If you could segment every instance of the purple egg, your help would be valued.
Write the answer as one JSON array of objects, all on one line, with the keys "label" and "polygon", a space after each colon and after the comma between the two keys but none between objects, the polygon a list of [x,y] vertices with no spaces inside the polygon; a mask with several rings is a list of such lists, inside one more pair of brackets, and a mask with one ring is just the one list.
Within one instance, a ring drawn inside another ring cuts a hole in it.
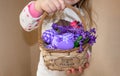
[{"label": "purple egg", "polygon": [[51,29],[50,30],[46,30],[42,35],[42,37],[43,41],[49,44],[52,42],[54,35],[57,35],[57,32],[55,30]]},{"label": "purple egg", "polygon": [[70,33],[66,33],[62,35],[55,35],[52,42],[52,46],[58,49],[67,50],[72,49],[74,46],[74,41],[73,37],[74,39],[74,34]]}]

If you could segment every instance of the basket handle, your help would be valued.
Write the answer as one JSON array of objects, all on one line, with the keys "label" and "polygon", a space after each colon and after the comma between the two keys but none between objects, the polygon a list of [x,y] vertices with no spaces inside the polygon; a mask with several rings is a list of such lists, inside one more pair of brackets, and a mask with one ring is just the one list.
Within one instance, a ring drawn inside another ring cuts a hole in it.
[{"label": "basket handle", "polygon": [[[44,20],[48,15],[48,13],[46,12],[44,12],[41,18],[38,23],[38,43],[42,44],[43,42],[42,37],[41,39],[42,33],[42,24]],[[84,20],[84,18],[81,14],[79,10],[72,6],[67,4],[65,4],[67,8],[69,8],[73,10],[78,16],[80,18],[84,28],[85,31],[86,29],[86,24]]]}]

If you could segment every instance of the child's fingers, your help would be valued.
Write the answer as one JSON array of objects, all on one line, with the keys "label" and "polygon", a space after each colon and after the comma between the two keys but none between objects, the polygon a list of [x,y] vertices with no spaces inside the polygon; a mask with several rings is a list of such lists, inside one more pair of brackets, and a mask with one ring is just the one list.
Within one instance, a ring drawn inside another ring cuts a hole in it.
[{"label": "child's fingers", "polygon": [[48,6],[50,5],[46,5],[47,8],[42,9],[48,13],[52,12],[50,7]]},{"label": "child's fingers", "polygon": [[79,73],[82,73],[83,71],[83,69],[80,65],[79,67]]},{"label": "child's fingers", "polygon": [[[56,9],[55,8],[52,3],[53,2],[49,2],[45,1],[46,2],[42,2],[44,3],[40,5],[40,2],[39,2],[36,4],[42,8],[40,9],[42,9],[48,13],[52,13],[52,9]],[[50,4],[51,4],[51,5],[50,6]]]},{"label": "child's fingers", "polygon": [[67,74],[71,74],[71,70],[67,70]]},{"label": "child's fingers", "polygon": [[48,4],[48,9],[49,7],[48,11],[49,9],[48,13],[51,13],[56,11],[56,9],[55,5],[51,2],[49,3]]},{"label": "child's fingers", "polygon": [[63,10],[65,7],[65,1],[63,0],[57,0],[60,2],[61,6],[61,10]]},{"label": "child's fingers", "polygon": [[88,68],[89,67],[89,63],[87,61],[85,64],[85,68]]},{"label": "child's fingers", "polygon": [[52,1],[55,6],[57,9],[55,10],[60,10],[61,9],[61,5],[59,1],[58,0],[54,0]]},{"label": "child's fingers", "polygon": [[71,73],[75,73],[76,71],[73,67],[71,70]]},{"label": "child's fingers", "polygon": [[74,73],[72,74],[79,72],[81,75],[85,69],[89,67],[89,63],[87,61],[84,66],[84,67],[83,69],[80,65],[78,69],[76,69],[72,68],[67,71],[67,74],[71,74]]}]

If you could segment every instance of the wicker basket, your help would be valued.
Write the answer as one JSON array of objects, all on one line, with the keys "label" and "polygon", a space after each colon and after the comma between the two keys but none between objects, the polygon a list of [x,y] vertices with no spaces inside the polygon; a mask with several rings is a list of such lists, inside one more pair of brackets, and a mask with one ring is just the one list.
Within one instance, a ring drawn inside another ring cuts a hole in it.
[{"label": "wicker basket", "polygon": [[[83,46],[84,50],[82,53],[77,53],[77,52],[79,48],[78,46],[78,48],[74,48],[69,50],[64,50],[54,49],[56,50],[46,48],[45,45],[46,45],[43,41],[41,37],[42,29],[42,25],[43,21],[47,15],[47,13],[45,12],[42,17],[40,21],[39,22],[38,35],[39,49],[40,49],[44,59],[45,65],[46,65],[48,69],[52,70],[63,71],[68,70],[70,68],[78,68],[80,66],[84,68],[84,64],[88,61],[86,57],[87,51],[90,47],[89,44],[87,44]],[[75,8],[69,5],[66,5],[67,7],[71,9],[78,15],[81,20],[83,25],[84,25],[84,29],[86,30],[85,20],[84,19],[82,15],[81,17],[80,11],[79,11]]]}]

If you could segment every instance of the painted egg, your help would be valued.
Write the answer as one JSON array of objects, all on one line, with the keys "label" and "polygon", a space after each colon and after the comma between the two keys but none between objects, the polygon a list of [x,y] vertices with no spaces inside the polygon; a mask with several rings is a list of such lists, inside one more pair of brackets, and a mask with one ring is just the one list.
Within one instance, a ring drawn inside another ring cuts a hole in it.
[{"label": "painted egg", "polygon": [[72,49],[74,46],[74,34],[70,33],[66,33],[62,35],[55,35],[52,42],[52,46],[58,49],[67,50]]},{"label": "painted egg", "polygon": [[42,37],[43,41],[47,43],[48,44],[50,44],[52,42],[54,35],[57,35],[57,32],[55,30],[51,29],[50,30],[46,30],[43,34]]}]

